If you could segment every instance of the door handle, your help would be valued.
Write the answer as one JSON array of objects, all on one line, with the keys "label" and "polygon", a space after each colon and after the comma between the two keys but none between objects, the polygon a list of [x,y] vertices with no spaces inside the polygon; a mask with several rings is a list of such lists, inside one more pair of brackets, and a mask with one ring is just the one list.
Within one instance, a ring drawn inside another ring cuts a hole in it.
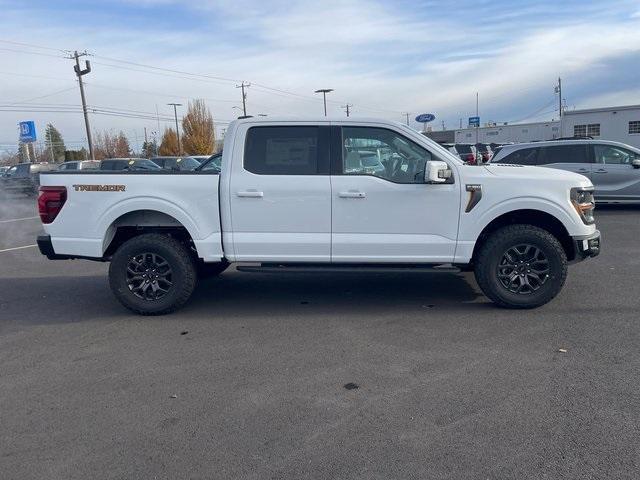
[{"label": "door handle", "polygon": [[342,198],[363,198],[367,197],[365,192],[357,191],[342,191],[344,192],[339,192],[339,197]]},{"label": "door handle", "polygon": [[607,170],[603,169],[601,169],[593,171],[593,173],[607,173]]},{"label": "door handle", "polygon": [[254,198],[262,198],[264,195],[264,193],[260,191],[251,190],[249,191],[241,191],[237,192],[237,196],[239,197]]}]

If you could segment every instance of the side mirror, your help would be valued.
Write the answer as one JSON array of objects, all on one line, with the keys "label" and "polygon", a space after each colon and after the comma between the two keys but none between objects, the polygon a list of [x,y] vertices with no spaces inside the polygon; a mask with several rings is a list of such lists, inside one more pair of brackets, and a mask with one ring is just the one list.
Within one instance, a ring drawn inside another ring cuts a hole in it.
[{"label": "side mirror", "polygon": [[640,158],[637,158],[631,161],[633,162],[631,163],[634,169],[635,167],[636,169],[640,168]]},{"label": "side mirror", "polygon": [[425,169],[425,183],[443,183],[447,181],[451,176],[452,172],[447,163],[442,161],[427,161]]}]

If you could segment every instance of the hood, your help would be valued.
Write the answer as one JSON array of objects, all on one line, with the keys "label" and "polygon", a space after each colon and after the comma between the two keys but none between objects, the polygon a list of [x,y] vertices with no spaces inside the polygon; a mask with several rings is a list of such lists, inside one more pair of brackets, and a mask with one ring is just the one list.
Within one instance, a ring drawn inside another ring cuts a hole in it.
[{"label": "hood", "polygon": [[591,180],[584,176],[574,172],[553,168],[504,164],[498,163],[492,164],[490,163],[482,166],[491,174],[502,178],[510,178],[516,180],[538,180],[548,182],[555,182],[583,187],[592,186]]}]

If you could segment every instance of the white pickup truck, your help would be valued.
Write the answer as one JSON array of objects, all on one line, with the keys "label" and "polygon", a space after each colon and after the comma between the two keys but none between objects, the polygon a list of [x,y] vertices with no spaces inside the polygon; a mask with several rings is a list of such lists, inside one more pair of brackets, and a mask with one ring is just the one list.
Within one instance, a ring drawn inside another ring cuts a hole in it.
[{"label": "white pickup truck", "polygon": [[370,119],[296,120],[265,117],[233,121],[226,132],[220,170],[180,171],[94,171],[42,173],[38,205],[46,234],[37,238],[41,252],[51,259],[88,259],[110,262],[109,277],[113,293],[124,306],[140,314],[163,314],[182,306],[192,294],[199,273],[220,274],[230,263],[238,263],[238,270],[366,270],[428,269],[445,265],[473,270],[480,288],[498,306],[529,309],[547,303],[559,293],[565,281],[568,263],[599,255],[600,235],[594,224],[593,184],[585,177],[571,172],[503,164],[471,166],[419,133],[399,123]]}]

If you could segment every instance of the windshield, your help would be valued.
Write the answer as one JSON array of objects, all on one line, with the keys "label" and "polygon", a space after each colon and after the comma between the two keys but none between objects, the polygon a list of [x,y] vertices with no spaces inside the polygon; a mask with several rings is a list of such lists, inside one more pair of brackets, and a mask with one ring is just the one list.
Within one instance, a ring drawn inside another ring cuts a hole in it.
[{"label": "windshield", "polygon": [[141,159],[139,160],[133,160],[129,161],[129,169],[155,170],[160,170],[161,168],[157,165],[151,161],[147,159]]},{"label": "windshield", "polygon": [[202,163],[202,165],[196,170],[203,171],[215,171],[220,172],[221,168],[222,153],[217,153],[219,154],[212,155],[209,159]]}]

